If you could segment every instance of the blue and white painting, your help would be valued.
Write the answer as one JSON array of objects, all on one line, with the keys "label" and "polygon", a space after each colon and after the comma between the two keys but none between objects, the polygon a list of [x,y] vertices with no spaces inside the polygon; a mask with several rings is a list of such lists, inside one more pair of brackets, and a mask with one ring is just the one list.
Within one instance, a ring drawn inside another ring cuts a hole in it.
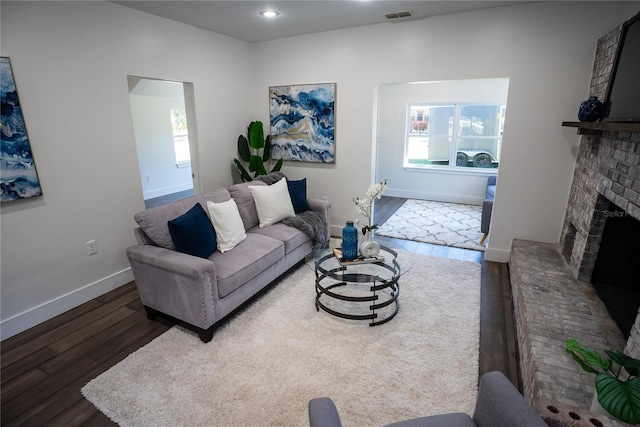
[{"label": "blue and white painting", "polygon": [[272,158],[277,159],[324,163],[335,163],[335,106],[336,84],[331,82],[326,84],[313,84],[270,87],[269,91],[270,101],[270,132],[272,139]]},{"label": "blue and white painting", "polygon": [[35,166],[22,112],[20,105],[9,58],[0,57],[1,85],[0,89],[1,115],[0,134],[1,138],[0,149],[0,202],[5,202],[43,195],[41,189]]}]

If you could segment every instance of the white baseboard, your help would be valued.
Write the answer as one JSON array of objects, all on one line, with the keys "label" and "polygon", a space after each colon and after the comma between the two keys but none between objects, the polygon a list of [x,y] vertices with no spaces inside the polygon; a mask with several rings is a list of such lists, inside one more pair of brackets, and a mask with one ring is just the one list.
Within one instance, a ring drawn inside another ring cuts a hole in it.
[{"label": "white baseboard", "polygon": [[385,196],[406,198],[409,199],[415,199],[436,201],[445,202],[478,205],[482,205],[484,198],[482,197],[475,197],[456,194],[432,193],[401,190],[390,190],[385,191]]},{"label": "white baseboard", "polygon": [[144,192],[143,195],[144,200],[146,200],[166,195],[193,189],[193,182],[187,182],[181,184],[168,187],[165,187]]},{"label": "white baseboard", "polygon": [[508,263],[510,255],[510,250],[495,249],[487,248],[485,250],[484,260],[489,261],[503,263]]},{"label": "white baseboard", "polygon": [[0,340],[4,340],[76,307],[123,285],[133,281],[132,269],[128,268],[86,285],[81,288],[13,316],[0,322]]}]

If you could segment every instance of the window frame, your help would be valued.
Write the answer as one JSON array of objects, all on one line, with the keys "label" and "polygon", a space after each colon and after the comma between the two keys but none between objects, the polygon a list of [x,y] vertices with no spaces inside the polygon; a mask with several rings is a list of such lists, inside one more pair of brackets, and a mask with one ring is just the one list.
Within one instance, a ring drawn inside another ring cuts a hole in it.
[{"label": "window frame", "polygon": [[[464,175],[490,175],[495,174],[499,171],[500,158],[496,156],[492,156],[498,159],[498,166],[486,168],[469,166],[456,166],[456,160],[460,138],[459,131],[461,114],[462,108],[470,106],[497,107],[502,118],[502,123],[499,125],[498,136],[478,136],[477,139],[498,139],[496,154],[499,155],[501,151],[503,142],[504,121],[506,114],[506,103],[478,102],[416,102],[407,104],[405,118],[404,154],[403,155],[403,168],[407,171],[440,171],[449,173],[453,172]],[[408,155],[410,138],[413,136],[410,131],[412,118],[411,112],[414,107],[453,107],[454,110],[452,128],[450,137],[451,141],[449,149],[449,156],[447,165],[409,163]]]},{"label": "window frame", "polygon": [[[170,116],[172,131],[173,145],[175,164],[178,169],[186,168],[191,166],[191,154],[189,136],[189,132],[186,113],[186,108],[171,108],[169,112]],[[175,111],[181,112],[185,116],[185,120],[184,124],[185,128],[181,134],[176,127],[177,123],[174,123]],[[183,146],[181,151],[178,147],[178,144],[185,145],[186,142],[186,152],[188,155],[186,159],[179,155],[183,151],[185,147]],[[178,142],[178,138],[182,139],[182,141]]]}]

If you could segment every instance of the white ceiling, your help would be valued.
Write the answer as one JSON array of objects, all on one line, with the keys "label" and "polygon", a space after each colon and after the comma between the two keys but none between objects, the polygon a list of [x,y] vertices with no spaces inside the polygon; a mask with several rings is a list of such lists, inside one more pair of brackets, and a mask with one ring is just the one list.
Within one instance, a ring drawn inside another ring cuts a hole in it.
[{"label": "white ceiling", "polygon": [[[119,4],[249,42],[258,42],[299,35],[387,22],[401,22],[410,19],[421,19],[432,16],[523,3],[528,1],[460,1],[456,0],[442,1],[365,0],[337,1],[316,0],[296,1],[219,1],[215,0],[203,1],[148,1],[113,1]],[[384,17],[386,13],[412,11],[413,17],[391,21]],[[270,19],[260,16],[259,12],[266,9],[274,9],[280,11],[280,16]]]}]

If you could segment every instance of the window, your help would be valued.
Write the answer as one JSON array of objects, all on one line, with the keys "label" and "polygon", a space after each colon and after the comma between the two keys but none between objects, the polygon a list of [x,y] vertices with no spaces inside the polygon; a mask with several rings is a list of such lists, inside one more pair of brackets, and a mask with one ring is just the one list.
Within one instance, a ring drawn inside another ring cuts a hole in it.
[{"label": "window", "polygon": [[413,104],[408,107],[408,121],[404,165],[406,167],[442,167],[465,168],[498,168],[506,105],[447,104],[432,105],[426,104]]},{"label": "window", "polygon": [[175,155],[176,167],[181,168],[190,166],[190,152],[188,134],[186,115],[185,109],[171,109],[170,112],[173,135],[174,149]]}]

